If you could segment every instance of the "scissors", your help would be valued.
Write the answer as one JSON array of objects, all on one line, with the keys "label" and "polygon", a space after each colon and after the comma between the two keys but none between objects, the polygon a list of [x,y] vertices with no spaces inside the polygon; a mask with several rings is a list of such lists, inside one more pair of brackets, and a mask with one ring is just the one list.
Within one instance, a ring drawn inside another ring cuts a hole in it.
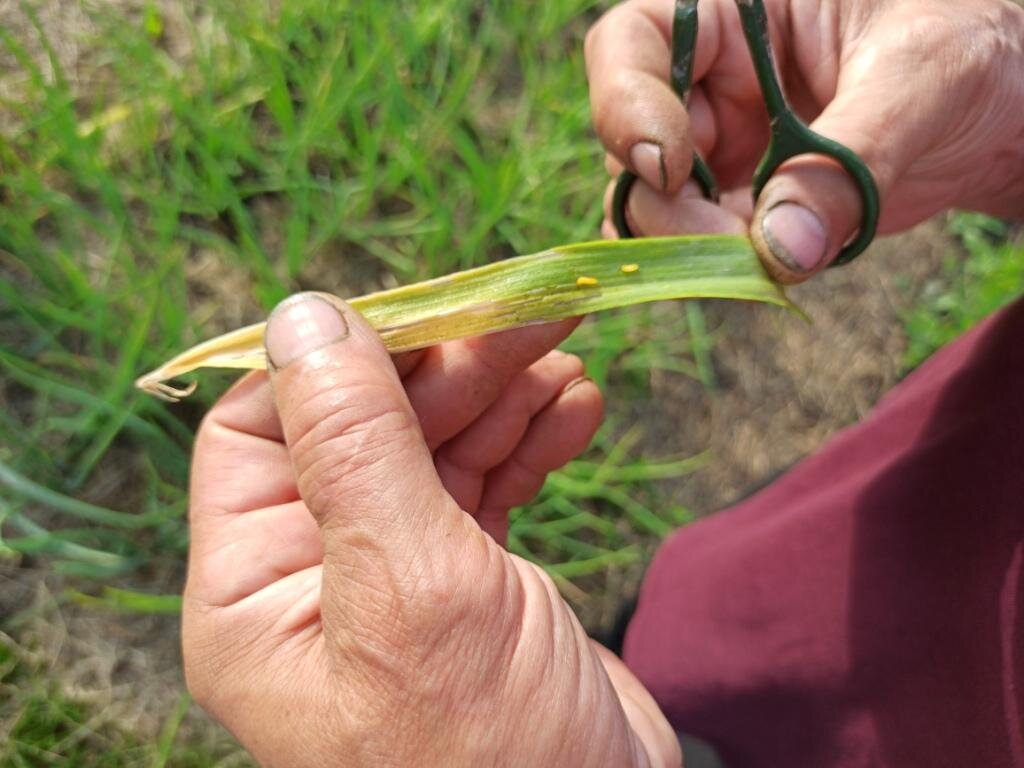
[{"label": "scissors", "polygon": [[[768,179],[788,159],[801,154],[818,154],[832,158],[840,164],[856,184],[862,201],[862,219],[857,236],[844,247],[831,266],[849,263],[870,244],[876,232],[880,206],[877,186],[869,168],[859,156],[848,148],[811,130],[791,109],[782,91],[776,72],[769,39],[767,15],[763,0],[736,0],[747,45],[751,55],[770,121],[770,137],[767,149],[755,170],[752,181],[753,196],[756,201]],[[676,0],[673,21],[670,85],[685,105],[692,83],[698,25],[697,0]],[[612,200],[612,219],[621,239],[634,237],[626,220],[625,211],[630,190],[638,177],[627,169],[618,177]],[[714,174],[700,155],[695,151],[691,174],[706,198],[718,202],[718,187]]]}]

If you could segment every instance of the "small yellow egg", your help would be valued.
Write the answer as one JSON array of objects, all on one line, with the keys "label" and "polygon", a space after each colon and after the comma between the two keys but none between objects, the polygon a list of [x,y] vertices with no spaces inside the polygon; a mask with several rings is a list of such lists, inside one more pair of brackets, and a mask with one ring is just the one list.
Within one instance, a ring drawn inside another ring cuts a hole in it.
[{"label": "small yellow egg", "polygon": [[620,271],[625,274],[631,274],[639,271],[640,265],[633,263],[621,265],[620,267]]},{"label": "small yellow egg", "polygon": [[597,278],[590,276],[579,276],[576,281],[577,286],[582,287],[596,286],[599,282]]}]

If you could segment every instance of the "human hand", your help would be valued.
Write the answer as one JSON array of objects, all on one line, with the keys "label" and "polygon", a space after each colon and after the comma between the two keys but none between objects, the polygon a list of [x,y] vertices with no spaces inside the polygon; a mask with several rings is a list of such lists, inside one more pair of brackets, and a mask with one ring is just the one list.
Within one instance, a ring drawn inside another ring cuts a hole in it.
[{"label": "human hand", "polygon": [[271,373],[246,376],[210,411],[197,437],[191,491],[191,548],[183,617],[183,645],[188,685],[199,703],[232,731],[262,764],[274,766],[664,766],[681,764],[675,736],[646,691],[614,656],[590,641],[544,571],[504,551],[484,530],[503,540],[507,509],[534,496],[546,474],[585,448],[601,418],[601,396],[575,357],[549,351],[573,329],[572,321],[452,343],[392,362],[374,332],[354,310],[316,295],[300,294],[274,310],[266,334]]},{"label": "human hand", "polygon": [[[772,43],[784,86],[792,106],[816,131],[849,147],[865,160],[876,178],[882,201],[879,233],[899,231],[953,205],[1006,216],[1024,215],[1024,10],[1008,0],[823,0],[802,3],[766,0]],[[668,85],[672,0],[628,0],[607,13],[588,34],[586,50],[595,128],[609,153],[606,165],[614,177],[626,166],[639,175],[626,212],[632,231],[649,236],[693,232],[749,232],[767,269],[782,282],[801,282],[828,265],[857,230],[862,212],[857,188],[838,164],[821,156],[802,156],[785,163],[768,182],[753,211],[749,181],[768,140],[768,119],[733,0],[702,0],[693,83],[687,111]],[[708,202],[689,178],[694,144],[711,165],[725,193],[719,206]],[[609,213],[611,185],[605,199],[604,235],[615,236]]]}]

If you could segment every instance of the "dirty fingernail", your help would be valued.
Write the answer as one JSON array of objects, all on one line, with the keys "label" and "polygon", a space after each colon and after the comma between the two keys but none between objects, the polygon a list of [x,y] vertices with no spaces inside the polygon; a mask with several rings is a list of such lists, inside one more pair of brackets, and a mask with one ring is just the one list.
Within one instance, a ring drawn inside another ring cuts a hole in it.
[{"label": "dirty fingernail", "polygon": [[820,219],[806,207],[790,202],[783,202],[770,209],[763,218],[762,231],[765,239],[774,256],[790,268],[800,272],[808,272],[816,268],[825,256],[827,244],[827,233]]},{"label": "dirty fingernail", "polygon": [[264,336],[268,360],[273,368],[279,369],[310,353],[347,337],[349,333],[348,324],[339,309],[315,293],[299,293],[278,304],[269,317]]},{"label": "dirty fingernail", "polygon": [[632,168],[648,185],[657,190],[665,190],[667,183],[667,173],[661,147],[651,142],[642,141],[634,145],[630,150],[629,157]]}]

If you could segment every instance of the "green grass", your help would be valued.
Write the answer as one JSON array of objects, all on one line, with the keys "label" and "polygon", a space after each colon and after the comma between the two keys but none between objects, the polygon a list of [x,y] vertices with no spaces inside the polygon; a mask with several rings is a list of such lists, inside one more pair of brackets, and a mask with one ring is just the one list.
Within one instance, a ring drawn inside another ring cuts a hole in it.
[{"label": "green grass", "polygon": [[[0,48],[19,65],[8,76],[4,108],[16,126],[0,143],[0,270],[0,353],[6,406],[0,418],[0,481],[11,493],[3,510],[7,552],[48,556],[61,571],[103,582],[181,559],[185,547],[184,492],[191,435],[199,414],[221,386],[203,386],[198,403],[170,408],[131,389],[133,378],[166,356],[238,320],[259,316],[291,291],[312,286],[349,295],[594,236],[600,216],[601,152],[590,132],[580,40],[595,12],[588,1],[562,0],[530,9],[465,1],[397,4],[384,13],[365,3],[298,0],[271,13],[266,3],[242,0],[190,6],[184,15],[166,18],[154,3],[135,16],[85,4],[95,28],[77,43],[90,51],[88,80],[76,81],[60,68],[48,33],[29,4],[23,6],[25,29],[19,36],[0,29]],[[711,338],[693,311],[666,328],[641,311],[601,318],[571,343],[603,384],[616,369],[630,385],[644,386],[638,372],[660,367],[712,380],[708,360]],[[548,549],[549,558],[574,560],[573,552]]]},{"label": "green grass", "polygon": [[[338,0],[297,0],[282,4],[236,0],[183,5],[144,3],[141,11],[80,0],[92,27],[72,41],[40,22],[39,0],[20,5],[20,24],[0,31],[0,57],[12,63],[0,76],[0,193],[0,558],[41,563],[65,575],[62,600],[120,612],[174,612],[177,596],[153,594],[152,574],[180,568],[187,545],[185,494],[191,437],[202,412],[231,377],[206,379],[195,401],[171,407],[132,389],[133,378],[184,347],[261,315],[292,290],[315,288],[353,295],[596,235],[605,175],[590,127],[581,38],[598,11],[590,0],[560,0],[527,6],[462,0],[376,4]],[[655,542],[689,514],[657,500],[659,480],[692,472],[700,461],[636,458],[637,432],[615,427],[615,415],[589,455],[552,477],[537,504],[514,512],[512,549],[546,564],[569,593],[600,589],[609,574],[639,568]],[[144,744],[62,689],[45,666],[9,655],[5,658],[2,765],[209,765],[219,758],[177,738],[174,712],[160,744]],[[713,340],[696,305],[668,323],[642,308],[595,318],[567,346],[586,357],[592,377],[625,393],[640,393],[656,367],[713,382],[709,353]],[[62,70],[56,48],[72,42],[89,53],[78,70]]]},{"label": "green grass", "polygon": [[915,367],[936,350],[965,332],[985,317],[1024,294],[1024,239],[1019,229],[1015,232],[1007,224],[980,214],[958,213],[952,219],[948,229],[961,240],[967,255],[951,254],[946,260],[941,273],[922,292],[917,305],[905,318],[905,327],[909,340],[906,363],[909,368]]},{"label": "green grass", "polygon": [[649,554],[640,543],[644,540],[659,541],[676,528],[692,520],[693,516],[688,509],[671,503],[657,493],[653,485],[657,480],[681,477],[699,469],[708,456],[703,455],[677,460],[643,462],[628,459],[641,434],[640,429],[627,430],[617,442],[608,440],[612,429],[606,427],[595,440],[596,460],[588,457],[572,462],[561,471],[551,475],[538,497],[530,506],[514,510],[511,516],[508,545],[511,551],[547,565],[548,572],[561,583],[602,573],[610,567],[638,564]]}]

